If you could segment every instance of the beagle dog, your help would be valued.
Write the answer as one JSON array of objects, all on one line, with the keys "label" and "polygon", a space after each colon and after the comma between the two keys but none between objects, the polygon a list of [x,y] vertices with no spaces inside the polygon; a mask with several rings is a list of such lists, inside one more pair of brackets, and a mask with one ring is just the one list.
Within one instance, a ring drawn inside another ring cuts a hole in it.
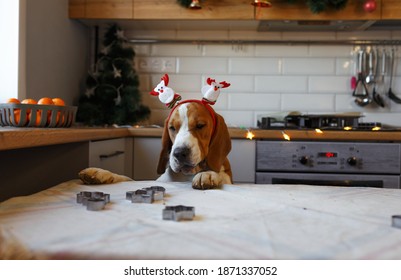
[{"label": "beagle dog", "polygon": [[[192,187],[196,189],[206,189],[217,188],[224,184],[232,184],[232,174],[230,164],[227,157],[231,149],[231,140],[223,117],[216,113],[207,102],[199,100],[186,100],[174,106],[166,120],[162,136],[162,147],[157,168],[158,174],[163,174],[156,180],[162,182],[175,182],[192,181]],[[86,184],[108,184],[132,180],[131,178],[113,173],[109,171],[98,168],[90,167],[79,172],[79,178]]]},{"label": "beagle dog", "polygon": [[227,157],[231,149],[231,140],[223,117],[216,113],[209,104],[200,100],[186,100],[175,106],[166,120],[162,137],[162,148],[157,168],[158,174],[162,174],[157,180],[162,182],[181,181],[192,181],[192,187],[196,189],[209,189],[219,187],[223,184],[232,184],[232,174],[230,164]]}]

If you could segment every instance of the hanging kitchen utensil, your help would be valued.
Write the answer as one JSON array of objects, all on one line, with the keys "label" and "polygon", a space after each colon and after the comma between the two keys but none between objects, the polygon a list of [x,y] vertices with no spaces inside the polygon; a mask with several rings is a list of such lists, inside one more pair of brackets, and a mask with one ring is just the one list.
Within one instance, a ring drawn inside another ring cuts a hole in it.
[{"label": "hanging kitchen utensil", "polygon": [[358,79],[356,85],[356,86],[353,92],[353,96],[358,97],[355,99],[355,103],[359,106],[365,106],[371,103],[373,101],[372,100],[369,96],[368,91],[363,73],[363,62],[365,55],[364,49],[359,51],[358,60]]},{"label": "hanging kitchen utensil", "polygon": [[401,104],[401,100],[394,92],[393,94],[392,87],[393,74],[394,68],[395,52],[394,48],[392,48],[390,54],[390,83],[389,87],[388,96],[390,99],[396,103]]},{"label": "hanging kitchen utensil", "polygon": [[382,84],[384,82],[384,78],[385,68],[386,57],[384,49],[383,48],[382,57],[381,63],[382,62],[381,67],[382,65],[381,72],[381,79],[379,79],[379,74],[378,76],[379,68],[379,52],[376,48],[375,50],[375,55],[376,57],[374,70],[375,74],[375,78],[374,83],[372,97],[376,104],[377,104],[382,107],[386,107],[385,106],[383,99],[380,94],[378,94],[376,90],[379,80],[381,80]]},{"label": "hanging kitchen utensil", "polygon": [[[358,71],[357,80],[355,88],[353,92],[353,96],[356,96],[363,97],[367,96],[368,90],[365,81],[363,73],[363,64],[364,54],[365,54],[364,50],[359,50],[358,61]],[[361,91],[362,89],[362,93]]]},{"label": "hanging kitchen utensil", "polygon": [[376,56],[374,56],[374,52],[372,48],[369,52],[368,56],[368,60],[369,72],[365,79],[366,83],[369,84],[373,83],[374,81],[373,61],[373,59],[376,59]]},{"label": "hanging kitchen utensil", "polygon": [[358,55],[356,51],[357,49],[358,48],[354,48],[354,58],[353,58],[355,62],[353,64],[353,74],[350,81],[351,90],[355,90],[356,88],[357,81],[357,77],[354,75],[357,75],[357,69],[358,59]]}]

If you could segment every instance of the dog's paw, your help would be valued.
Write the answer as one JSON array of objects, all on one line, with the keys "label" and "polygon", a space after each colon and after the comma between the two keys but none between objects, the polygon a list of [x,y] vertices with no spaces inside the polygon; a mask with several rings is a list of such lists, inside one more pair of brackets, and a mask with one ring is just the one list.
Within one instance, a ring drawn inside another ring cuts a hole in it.
[{"label": "dog's paw", "polygon": [[97,184],[108,184],[126,181],[131,181],[132,179],[128,177],[110,172],[110,171],[99,168],[95,168],[91,167],[93,168],[87,168],[83,170],[78,173],[79,178],[83,181],[84,184],[92,185]]},{"label": "dog's paw", "polygon": [[192,182],[192,187],[195,189],[201,189],[203,190],[208,189],[212,189],[217,188],[221,186],[221,180],[219,174],[213,171],[204,171],[206,172],[201,172],[195,175]]}]

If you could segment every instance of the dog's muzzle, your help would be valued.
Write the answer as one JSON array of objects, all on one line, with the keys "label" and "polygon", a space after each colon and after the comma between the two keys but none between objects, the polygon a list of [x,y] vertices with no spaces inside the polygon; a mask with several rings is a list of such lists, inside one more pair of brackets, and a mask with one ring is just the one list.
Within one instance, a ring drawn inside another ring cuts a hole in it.
[{"label": "dog's muzzle", "polygon": [[185,174],[194,174],[195,172],[195,168],[197,165],[197,163],[193,163],[191,157],[191,149],[185,146],[183,147],[177,147],[172,151],[173,163],[171,167],[175,173],[181,172]]}]

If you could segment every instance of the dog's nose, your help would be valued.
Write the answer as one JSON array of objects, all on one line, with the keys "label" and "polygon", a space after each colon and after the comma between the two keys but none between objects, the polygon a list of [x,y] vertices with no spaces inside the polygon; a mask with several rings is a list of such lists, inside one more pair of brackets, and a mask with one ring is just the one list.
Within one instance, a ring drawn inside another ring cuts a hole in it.
[{"label": "dog's nose", "polygon": [[173,155],[179,162],[183,162],[187,161],[190,154],[190,149],[187,147],[178,147],[173,150]]}]

